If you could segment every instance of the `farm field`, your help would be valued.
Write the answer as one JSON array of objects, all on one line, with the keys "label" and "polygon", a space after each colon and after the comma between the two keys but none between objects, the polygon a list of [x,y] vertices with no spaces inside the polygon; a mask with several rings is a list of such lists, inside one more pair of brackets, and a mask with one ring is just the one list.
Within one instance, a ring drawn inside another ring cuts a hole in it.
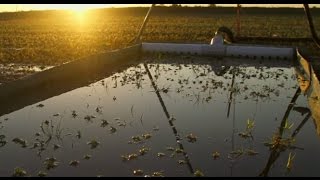
[{"label": "farm field", "polygon": [[[310,38],[309,28],[303,9],[283,8],[241,8],[241,33],[237,35],[236,8],[182,7],[155,7],[141,39],[144,42],[162,42],[203,43],[199,45],[181,45],[145,43],[142,47],[132,43],[149,8],[114,8],[85,11],[66,11],[59,10],[0,13],[0,177],[59,176],[136,177],[251,176],[277,176],[287,177],[320,175],[319,168],[312,162],[319,162],[320,112],[320,86],[317,62],[320,52]],[[235,36],[235,46],[223,46],[222,36],[215,36],[215,31],[222,26],[230,28]],[[320,9],[310,8],[316,28],[320,27]],[[297,55],[293,46],[309,51],[312,58]],[[285,46],[291,48],[271,48],[242,46],[238,44]],[[300,41],[282,40],[278,38],[300,38]],[[213,36],[216,37],[212,46],[208,45]],[[270,40],[257,40],[262,37]],[[243,39],[251,36],[250,40]]]},{"label": "farm field", "polygon": [[[84,14],[79,14],[68,11],[43,11],[8,13],[0,13],[0,63],[24,63],[40,65],[56,65],[70,61],[93,54],[104,51],[121,48],[129,45],[131,40],[135,37],[148,9],[146,8],[125,8],[119,9],[92,10]],[[222,26],[230,27],[235,34],[236,30],[236,13],[235,8],[223,8],[218,10],[207,8],[180,8],[176,9],[162,8],[158,7],[151,16],[150,20],[142,37],[143,41],[197,42],[204,43],[209,43],[216,29]],[[243,8],[241,18],[241,36],[278,37],[298,38],[305,37],[311,37],[305,15],[302,9],[286,10],[289,12],[284,13],[280,13],[275,10],[259,10],[259,8]],[[301,42],[297,43],[281,42],[249,42],[254,43],[266,44],[270,43],[282,45],[292,45],[307,48],[317,54],[311,42]],[[320,14],[318,9],[312,11],[314,16],[315,27],[320,27]],[[191,12],[186,13],[187,10]],[[261,11],[265,12],[263,15]]]}]

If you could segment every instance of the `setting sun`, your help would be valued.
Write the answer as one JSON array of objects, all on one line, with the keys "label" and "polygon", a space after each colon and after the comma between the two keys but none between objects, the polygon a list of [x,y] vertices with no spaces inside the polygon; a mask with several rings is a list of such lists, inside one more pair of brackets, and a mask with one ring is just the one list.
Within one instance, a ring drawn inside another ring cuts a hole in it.
[{"label": "setting sun", "polygon": [[72,13],[72,14],[77,21],[77,22],[82,23],[86,20],[86,16],[87,14],[88,8],[84,7],[74,7],[71,9]]}]

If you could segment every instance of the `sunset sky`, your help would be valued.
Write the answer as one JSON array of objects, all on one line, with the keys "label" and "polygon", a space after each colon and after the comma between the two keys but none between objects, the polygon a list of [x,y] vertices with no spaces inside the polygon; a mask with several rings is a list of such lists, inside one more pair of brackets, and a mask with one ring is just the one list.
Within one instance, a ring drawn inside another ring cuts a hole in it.
[{"label": "sunset sky", "polygon": [[[150,4],[1,4],[0,7],[0,12],[19,11],[39,10],[58,9],[83,10],[86,9],[98,8],[117,7],[122,7],[143,6],[150,6]],[[302,4],[242,4],[243,7],[250,7],[254,6],[265,7],[298,7],[298,8],[302,7]],[[230,4],[216,4],[219,6],[234,6],[236,5]],[[320,7],[320,5],[311,4],[309,5],[310,7],[317,6],[315,7]],[[188,4],[189,6],[200,5],[207,5],[205,4]]]}]

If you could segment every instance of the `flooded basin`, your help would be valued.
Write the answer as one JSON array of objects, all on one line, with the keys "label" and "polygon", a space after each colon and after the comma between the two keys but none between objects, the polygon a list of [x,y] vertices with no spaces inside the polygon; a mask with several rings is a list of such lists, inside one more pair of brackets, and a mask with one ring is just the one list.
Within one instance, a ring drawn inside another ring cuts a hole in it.
[{"label": "flooded basin", "polygon": [[291,62],[262,60],[244,62],[238,59],[220,60],[184,56],[174,57],[151,57],[145,57],[142,63],[88,85],[25,107],[0,117],[0,176],[175,176],[319,176],[320,172],[314,162],[320,161],[320,145],[314,122],[311,116],[306,97],[301,93],[294,68]]}]

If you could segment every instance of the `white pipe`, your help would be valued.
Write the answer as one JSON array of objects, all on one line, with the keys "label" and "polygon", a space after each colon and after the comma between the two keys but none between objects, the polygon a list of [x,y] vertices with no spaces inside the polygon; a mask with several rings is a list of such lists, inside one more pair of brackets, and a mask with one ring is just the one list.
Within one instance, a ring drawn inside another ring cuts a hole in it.
[{"label": "white pipe", "polygon": [[199,44],[184,44],[166,43],[142,43],[142,51],[145,52],[154,52],[173,53],[189,53],[202,55],[203,54],[202,49],[203,46],[207,46],[209,45]]},{"label": "white pipe", "polygon": [[165,43],[142,43],[142,52],[158,52],[167,53],[190,54],[205,55],[217,57],[229,57],[263,59],[294,59],[296,54],[295,48],[279,47],[256,46],[242,45],[237,45],[235,44],[231,45],[227,45],[223,44],[223,38],[219,35],[212,39],[210,45],[206,44],[187,44]]},{"label": "white pipe", "polygon": [[293,59],[294,57],[294,53],[296,52],[294,48],[282,48],[272,47],[254,46],[250,46],[232,45],[228,45],[226,48],[226,56],[231,57],[246,57],[250,58],[269,59]]}]

